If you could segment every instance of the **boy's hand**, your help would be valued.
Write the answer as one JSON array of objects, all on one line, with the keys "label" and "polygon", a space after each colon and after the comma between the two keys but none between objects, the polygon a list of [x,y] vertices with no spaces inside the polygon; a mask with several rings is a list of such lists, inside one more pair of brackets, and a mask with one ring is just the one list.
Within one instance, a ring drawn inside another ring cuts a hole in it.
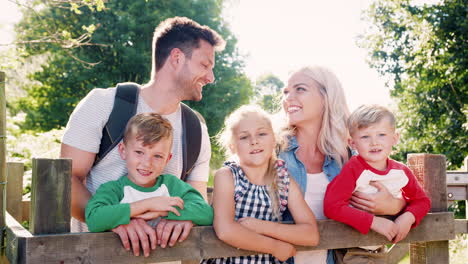
[{"label": "boy's hand", "polygon": [[149,211],[157,212],[160,211],[172,212],[178,216],[180,216],[180,215],[179,211],[174,207],[179,207],[182,211],[184,207],[184,201],[179,197],[152,197],[154,198],[150,198],[146,199],[150,205],[149,204],[150,209]]},{"label": "boy's hand", "polygon": [[168,212],[166,211],[148,211],[144,213],[139,215],[134,216],[134,218],[137,218],[146,220],[150,220],[155,219],[159,217],[167,216],[168,214]]},{"label": "boy's hand", "polygon": [[240,218],[237,222],[246,228],[259,234],[263,234],[262,231],[261,231],[265,224],[264,221],[254,218],[248,217],[244,217],[246,218]]},{"label": "boy's hand", "polygon": [[386,237],[391,242],[396,235],[398,231],[398,228],[396,224],[390,220],[381,217],[375,216],[374,217],[371,227],[372,230],[381,234]]},{"label": "boy's hand", "polygon": [[273,256],[281,261],[285,261],[291,257],[295,256],[296,254],[296,250],[294,246],[292,244],[278,240],[277,241],[277,245],[271,250],[273,251],[269,253],[273,255]]},{"label": "boy's hand", "polygon": [[396,243],[400,241],[406,237],[411,228],[411,227],[415,221],[415,219],[414,215],[410,212],[406,212],[401,215],[395,220],[395,223],[398,229],[397,236],[393,239],[393,243]]}]

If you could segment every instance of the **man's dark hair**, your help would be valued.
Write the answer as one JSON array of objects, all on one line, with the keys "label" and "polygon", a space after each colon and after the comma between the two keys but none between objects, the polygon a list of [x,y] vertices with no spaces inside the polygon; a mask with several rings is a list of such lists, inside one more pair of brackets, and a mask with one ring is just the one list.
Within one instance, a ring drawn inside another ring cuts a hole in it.
[{"label": "man's dark hair", "polygon": [[207,26],[202,26],[196,22],[186,17],[173,17],[163,21],[156,27],[153,38],[153,74],[162,68],[168,57],[172,49],[179,48],[189,59],[191,57],[193,49],[199,47],[200,40],[206,41],[215,48],[216,51],[222,51],[225,46],[225,41],[219,34]]}]

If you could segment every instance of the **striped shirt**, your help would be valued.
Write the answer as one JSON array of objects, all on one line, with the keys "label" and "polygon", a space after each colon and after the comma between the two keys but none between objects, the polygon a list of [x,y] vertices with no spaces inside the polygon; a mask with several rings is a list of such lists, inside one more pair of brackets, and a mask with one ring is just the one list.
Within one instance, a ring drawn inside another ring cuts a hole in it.
[{"label": "striped shirt", "polygon": [[[114,102],[116,88],[100,89],[93,89],[85,98],[84,97],[76,107],[70,117],[61,142],[87,152],[96,153],[99,151],[99,147],[102,135],[102,131],[110,115]],[[107,182],[117,180],[122,176],[127,174],[126,164],[120,157],[116,146],[95,166],[92,167],[86,179],[86,187],[93,195],[100,185]],[[183,161],[182,150],[182,138],[181,109],[180,106],[175,112],[168,115],[162,115],[168,119],[173,127],[174,131],[172,151],[173,156],[164,169],[163,174],[171,174],[180,177],[182,170]],[[207,181],[209,173],[209,162],[211,155],[211,148],[206,125],[202,123],[202,138],[200,154],[196,163],[187,180],[200,181]],[[88,232],[86,225],[72,217],[71,224],[71,232]],[[141,96],[139,96],[137,108],[137,113],[154,112],[152,108],[147,105]]]}]

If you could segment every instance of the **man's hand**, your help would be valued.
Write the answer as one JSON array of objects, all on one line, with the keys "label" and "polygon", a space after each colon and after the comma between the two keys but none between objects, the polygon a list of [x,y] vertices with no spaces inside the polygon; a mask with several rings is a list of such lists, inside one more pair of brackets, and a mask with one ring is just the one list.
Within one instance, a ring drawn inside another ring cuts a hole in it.
[{"label": "man's hand", "polygon": [[[154,229],[150,226],[142,219],[131,219],[129,224],[125,225],[121,225],[111,230],[115,233],[118,234],[120,238],[125,249],[129,251],[132,247],[134,256],[139,256],[140,252],[140,242],[145,257],[148,257],[150,253],[150,245],[152,250],[156,249],[157,241],[156,233]],[[131,247],[129,246],[131,242]]]},{"label": "man's hand", "polygon": [[168,241],[170,247],[174,246],[176,242],[181,242],[185,240],[188,236],[193,225],[192,221],[179,221],[173,220],[161,219],[161,220],[156,227],[157,236],[158,240],[157,242],[160,247],[164,248],[168,245]]},{"label": "man's hand", "polygon": [[403,199],[398,199],[393,197],[393,196],[384,185],[378,182],[372,182],[369,184],[378,189],[378,192],[374,194],[368,194],[360,192],[354,192],[349,203],[354,207],[361,210],[366,211],[375,215],[393,215],[397,214],[402,210],[406,203]]},{"label": "man's hand", "polygon": [[396,236],[393,240],[393,243],[397,243],[406,237],[411,228],[411,227],[415,221],[415,219],[414,215],[410,212],[405,212],[396,219],[395,222],[398,228],[398,232]]},{"label": "man's hand", "polygon": [[396,235],[398,231],[396,224],[392,221],[382,217],[374,216],[373,223],[372,221],[371,229],[378,233],[382,234],[384,236],[390,241],[394,240],[393,239]]}]

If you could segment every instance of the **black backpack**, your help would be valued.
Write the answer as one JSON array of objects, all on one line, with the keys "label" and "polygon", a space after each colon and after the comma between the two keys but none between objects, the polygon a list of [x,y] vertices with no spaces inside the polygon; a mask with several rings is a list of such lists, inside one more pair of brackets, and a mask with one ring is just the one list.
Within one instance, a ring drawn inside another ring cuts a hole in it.
[{"label": "black backpack", "polygon": [[[96,156],[95,165],[101,160],[121,141],[126,125],[129,120],[136,112],[138,103],[139,85],[135,83],[121,83],[117,85],[115,99],[112,111],[106,124],[103,129],[101,142],[99,151]],[[195,112],[185,104],[181,103],[182,117],[182,142],[183,164],[182,174],[180,178],[185,181],[188,175],[191,171],[199,155],[201,146],[201,129],[200,120]]]}]

